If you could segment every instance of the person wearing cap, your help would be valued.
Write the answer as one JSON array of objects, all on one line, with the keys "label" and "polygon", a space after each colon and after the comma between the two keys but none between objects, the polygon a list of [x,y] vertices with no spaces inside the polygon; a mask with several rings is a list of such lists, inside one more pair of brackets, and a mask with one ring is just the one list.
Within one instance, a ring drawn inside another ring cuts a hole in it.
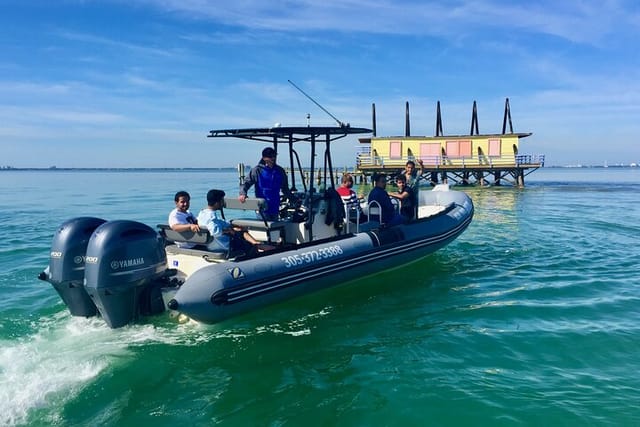
[{"label": "person wearing cap", "polygon": [[266,245],[261,245],[259,241],[255,240],[247,231],[238,227],[234,227],[223,219],[219,213],[223,205],[225,192],[217,189],[212,189],[207,192],[207,207],[201,210],[198,215],[198,222],[202,227],[206,227],[214,238],[207,246],[208,250],[216,252],[242,251],[248,254],[256,250],[261,251],[273,248]]},{"label": "person wearing cap", "polygon": [[381,212],[379,216],[375,216],[369,215],[369,220],[377,220],[382,223],[389,226],[403,223],[403,219],[401,215],[396,212],[394,207],[386,190],[386,186],[387,178],[385,173],[374,173],[372,179],[374,183],[374,187],[369,194],[368,197],[369,206],[371,207],[371,202],[377,202],[372,204],[374,206],[379,205]]},{"label": "person wearing cap", "polygon": [[265,214],[268,220],[277,220],[279,215],[280,199],[280,192],[288,198],[292,198],[292,194],[288,186],[286,171],[280,166],[276,164],[276,152],[272,147],[267,147],[262,152],[262,158],[257,166],[253,167],[244,183],[240,189],[239,199],[243,204],[246,199],[248,190],[255,185],[255,196],[258,198],[264,198],[267,203],[267,208]]}]

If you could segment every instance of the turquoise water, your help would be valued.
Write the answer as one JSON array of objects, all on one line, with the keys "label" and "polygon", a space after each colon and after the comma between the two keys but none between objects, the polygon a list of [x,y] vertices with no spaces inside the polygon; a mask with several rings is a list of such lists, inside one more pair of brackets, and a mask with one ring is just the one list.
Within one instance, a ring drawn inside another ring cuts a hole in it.
[{"label": "turquoise water", "polygon": [[544,169],[527,176],[527,188],[466,188],[477,206],[474,222],[462,236],[446,248],[411,266],[276,306],[219,325],[177,324],[163,317],[112,331],[100,320],[71,318],[51,286],[35,278],[48,262],[48,250],[55,227],[67,218],[82,215],[138,220],[153,225],[165,222],[175,190],[185,189],[193,195],[192,210],[198,211],[209,187],[220,187],[235,195],[236,175],[224,172],[104,172],[26,171],[0,172],[0,295],[0,425],[65,426],[95,425],[114,426],[232,425],[301,426],[489,425],[494,426],[629,426],[640,425],[640,247],[640,169]]}]

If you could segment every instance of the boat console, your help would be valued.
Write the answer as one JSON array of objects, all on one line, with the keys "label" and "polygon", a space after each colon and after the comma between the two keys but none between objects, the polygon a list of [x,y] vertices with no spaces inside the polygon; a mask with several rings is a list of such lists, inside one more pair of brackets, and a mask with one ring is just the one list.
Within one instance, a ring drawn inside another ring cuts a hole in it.
[{"label": "boat console", "polygon": [[260,198],[246,198],[245,202],[241,202],[236,198],[224,198],[224,207],[228,209],[247,211],[251,211],[255,213],[253,218],[239,218],[230,220],[231,224],[245,229],[257,240],[269,243],[277,243],[284,239],[286,221],[270,221],[266,219],[265,212],[267,205],[266,199]]}]

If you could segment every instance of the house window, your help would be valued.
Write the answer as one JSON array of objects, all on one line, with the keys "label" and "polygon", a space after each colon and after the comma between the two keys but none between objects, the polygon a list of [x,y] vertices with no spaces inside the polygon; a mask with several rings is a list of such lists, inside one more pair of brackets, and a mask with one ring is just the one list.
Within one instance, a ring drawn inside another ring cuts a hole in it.
[{"label": "house window", "polygon": [[464,140],[459,142],[459,150],[460,156],[464,157],[469,158],[472,156],[472,142],[469,140]]},{"label": "house window", "polygon": [[462,158],[464,157],[468,158],[472,156],[471,149],[471,140],[457,140],[455,141],[446,141],[446,151],[447,157],[452,158]]},{"label": "house window", "polygon": [[390,153],[389,155],[390,159],[402,159],[402,145],[401,141],[391,141],[390,144]]},{"label": "house window", "polygon": [[420,157],[426,165],[433,165],[440,164],[441,156],[441,143],[420,143]]},{"label": "house window", "polygon": [[452,158],[459,157],[459,142],[457,141],[447,141],[446,144],[446,153],[448,157]]},{"label": "house window", "polygon": [[489,145],[488,155],[490,156],[497,157],[501,156],[501,140],[499,139],[489,139],[488,143]]}]

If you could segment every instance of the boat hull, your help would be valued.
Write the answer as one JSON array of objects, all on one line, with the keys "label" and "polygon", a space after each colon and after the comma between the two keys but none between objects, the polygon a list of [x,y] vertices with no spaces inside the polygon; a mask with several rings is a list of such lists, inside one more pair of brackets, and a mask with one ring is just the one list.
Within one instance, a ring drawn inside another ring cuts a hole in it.
[{"label": "boat hull", "polygon": [[307,245],[295,250],[274,253],[254,259],[210,265],[195,271],[178,290],[168,306],[202,323],[214,323],[273,304],[414,262],[447,245],[465,230],[473,218],[473,205],[469,197],[461,192],[448,191],[444,192],[429,192],[425,197],[439,200],[421,200],[421,202],[436,202],[449,208],[438,214],[407,224],[378,229]]},{"label": "boat hull", "polygon": [[[327,227],[323,230],[325,238],[317,238],[303,244],[284,242],[271,251],[255,256],[227,259],[201,249],[184,249],[168,243],[166,238],[147,225],[129,220],[108,221],[87,217],[80,217],[65,222],[54,237],[49,267],[38,276],[56,288],[74,316],[100,315],[111,328],[118,328],[134,322],[140,317],[162,313],[168,309],[174,314],[182,314],[202,323],[211,324],[276,303],[403,266],[421,259],[448,244],[466,229],[473,217],[473,203],[465,193],[446,189],[442,191],[420,192],[417,219],[404,224],[386,227],[376,223],[354,224],[355,233],[345,233],[343,229]],[[318,234],[318,228],[326,221],[319,214],[311,225]],[[82,301],[77,298],[78,291],[82,291]]]}]

